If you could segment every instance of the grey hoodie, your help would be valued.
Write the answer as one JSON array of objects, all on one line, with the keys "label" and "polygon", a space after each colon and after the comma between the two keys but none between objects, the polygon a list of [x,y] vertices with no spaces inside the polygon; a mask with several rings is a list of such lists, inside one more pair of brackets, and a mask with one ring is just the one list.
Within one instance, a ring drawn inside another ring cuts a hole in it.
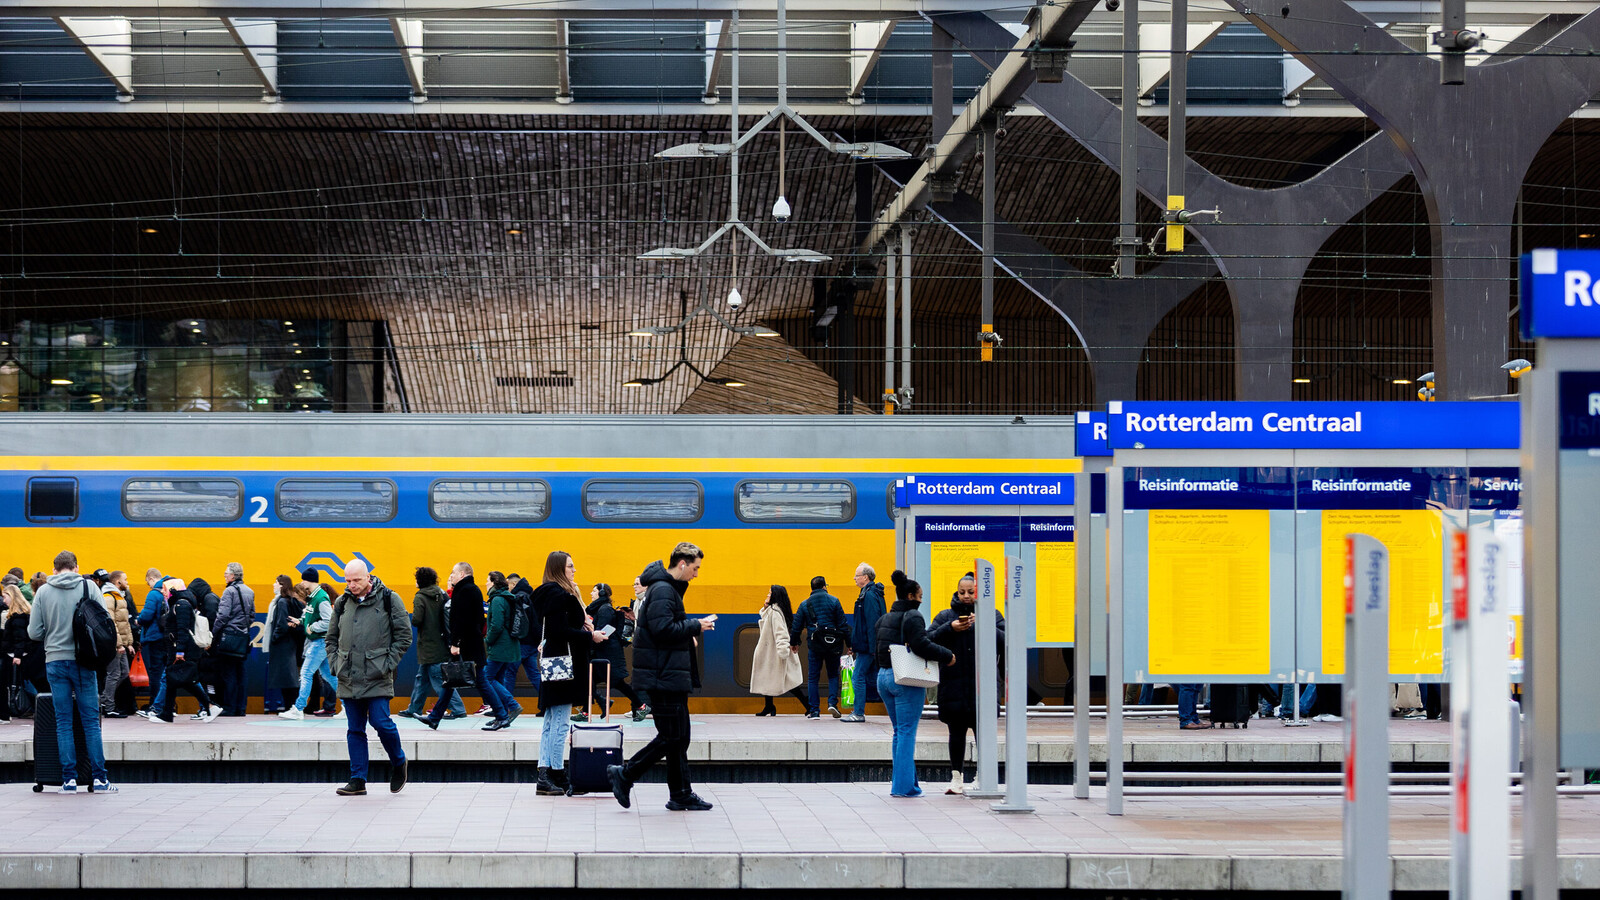
[{"label": "grey hoodie", "polygon": [[43,642],[46,654],[45,662],[76,661],[73,621],[76,605],[82,597],[85,583],[90,598],[103,603],[98,587],[75,572],[63,571],[52,575],[36,594],[27,633],[31,639]]}]

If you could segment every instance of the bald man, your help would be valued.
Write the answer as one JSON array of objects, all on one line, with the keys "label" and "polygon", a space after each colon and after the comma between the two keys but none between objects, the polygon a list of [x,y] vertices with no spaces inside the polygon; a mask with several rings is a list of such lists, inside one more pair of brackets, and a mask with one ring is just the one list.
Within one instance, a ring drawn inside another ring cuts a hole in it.
[{"label": "bald man", "polygon": [[336,791],[341,796],[365,795],[369,761],[367,727],[369,722],[377,733],[391,763],[390,792],[399,792],[407,781],[407,763],[397,728],[390,717],[389,702],[395,695],[395,677],[400,661],[412,643],[412,629],[408,610],[395,594],[370,573],[366,564],[358,559],[345,567],[345,591],[336,602],[326,639],[327,653],[338,681],[338,697],[344,701],[351,775],[348,783]]}]

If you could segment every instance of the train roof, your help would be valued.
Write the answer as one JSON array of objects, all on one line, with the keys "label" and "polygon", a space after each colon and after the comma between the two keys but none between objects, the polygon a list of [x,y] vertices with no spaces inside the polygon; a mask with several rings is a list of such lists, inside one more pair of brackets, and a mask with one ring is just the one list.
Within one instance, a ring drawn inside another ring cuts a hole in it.
[{"label": "train roof", "polygon": [[676,459],[755,458],[1045,459],[1074,457],[1075,420],[1070,416],[614,416],[202,413],[15,413],[0,418],[0,456],[159,456],[388,457],[655,458]]}]

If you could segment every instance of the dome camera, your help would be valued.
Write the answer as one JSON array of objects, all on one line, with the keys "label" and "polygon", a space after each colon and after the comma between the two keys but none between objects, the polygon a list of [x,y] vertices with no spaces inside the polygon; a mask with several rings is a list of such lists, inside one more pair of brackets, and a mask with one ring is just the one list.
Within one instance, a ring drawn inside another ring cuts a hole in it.
[{"label": "dome camera", "polygon": [[1120,0],[1106,0],[1105,5],[1105,9],[1109,12],[1117,12],[1121,4]]},{"label": "dome camera", "polygon": [[772,214],[775,221],[780,223],[786,222],[790,219],[792,210],[790,205],[784,196],[780,196],[777,200],[772,210]]},{"label": "dome camera", "polygon": [[741,308],[744,301],[742,296],[736,287],[730,290],[727,299],[727,303],[730,308],[736,310]]}]

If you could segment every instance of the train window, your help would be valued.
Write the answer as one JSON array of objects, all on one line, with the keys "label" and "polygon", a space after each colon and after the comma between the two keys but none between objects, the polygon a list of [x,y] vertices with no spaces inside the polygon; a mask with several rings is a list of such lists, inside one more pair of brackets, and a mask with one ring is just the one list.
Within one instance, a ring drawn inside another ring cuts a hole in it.
[{"label": "train window", "polygon": [[848,522],[853,518],[855,510],[854,486],[848,481],[754,481],[741,481],[735,489],[736,513],[741,521],[754,523],[787,522],[799,523]]},{"label": "train window", "polygon": [[241,515],[243,506],[243,486],[238,480],[211,478],[206,479],[156,480],[128,480],[123,486],[122,503],[125,516],[130,520],[185,521],[233,521]]},{"label": "train window", "polygon": [[388,521],[396,515],[396,489],[394,483],[388,480],[304,479],[281,481],[277,488],[277,516],[284,521]]},{"label": "train window", "polygon": [[594,480],[585,484],[583,490],[584,517],[593,522],[634,522],[641,523],[672,522],[680,523],[697,521],[703,513],[703,490],[699,482],[692,480]]},{"label": "train window", "polygon": [[547,518],[551,510],[549,483],[537,480],[503,481],[440,481],[434,482],[430,490],[430,511],[433,519],[444,522],[539,522]]},{"label": "train window", "polygon": [[78,483],[76,478],[43,477],[28,479],[25,499],[27,520],[37,522],[70,522],[78,518]]}]

